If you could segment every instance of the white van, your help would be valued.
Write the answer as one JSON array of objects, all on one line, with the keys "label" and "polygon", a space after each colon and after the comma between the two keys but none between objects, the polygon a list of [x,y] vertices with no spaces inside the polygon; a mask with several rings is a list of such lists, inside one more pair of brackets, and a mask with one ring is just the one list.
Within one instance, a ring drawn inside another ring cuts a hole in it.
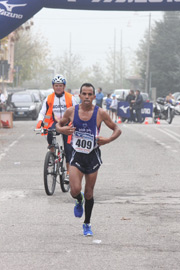
[{"label": "white van", "polygon": [[117,99],[122,101],[125,100],[130,91],[130,89],[115,89],[113,93],[114,94],[115,94]]}]

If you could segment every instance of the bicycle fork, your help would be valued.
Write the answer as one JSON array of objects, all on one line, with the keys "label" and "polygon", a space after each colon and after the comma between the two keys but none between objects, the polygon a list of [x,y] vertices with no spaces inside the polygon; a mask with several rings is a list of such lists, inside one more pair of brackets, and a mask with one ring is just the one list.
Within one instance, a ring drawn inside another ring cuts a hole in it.
[{"label": "bicycle fork", "polygon": [[55,163],[55,168],[54,166],[55,172],[59,171],[59,174],[62,175],[61,167],[60,164],[62,160],[62,152],[58,149],[60,148],[56,148]]}]

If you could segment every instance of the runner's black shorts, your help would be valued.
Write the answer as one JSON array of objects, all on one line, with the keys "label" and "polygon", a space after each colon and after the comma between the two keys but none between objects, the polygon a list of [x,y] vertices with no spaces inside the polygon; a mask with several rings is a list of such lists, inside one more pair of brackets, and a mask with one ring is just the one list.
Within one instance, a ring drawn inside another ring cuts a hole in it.
[{"label": "runner's black shorts", "polygon": [[71,161],[70,159],[70,164],[71,166],[75,166],[78,169],[84,174],[91,174],[97,171],[100,167],[102,163],[101,156],[101,152],[99,148],[97,148],[88,154],[81,153],[77,152],[73,149],[72,154]]}]

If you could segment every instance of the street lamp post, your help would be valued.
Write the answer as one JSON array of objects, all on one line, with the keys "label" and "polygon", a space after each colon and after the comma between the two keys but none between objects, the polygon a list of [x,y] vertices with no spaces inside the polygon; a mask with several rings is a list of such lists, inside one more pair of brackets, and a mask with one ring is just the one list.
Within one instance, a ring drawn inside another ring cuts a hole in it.
[{"label": "street lamp post", "polygon": [[151,27],[151,14],[149,14],[149,28],[148,35],[147,54],[146,70],[146,74],[145,87],[145,92],[148,93],[149,93],[149,79],[150,75],[149,77],[150,70],[149,65],[150,67],[150,43]]}]

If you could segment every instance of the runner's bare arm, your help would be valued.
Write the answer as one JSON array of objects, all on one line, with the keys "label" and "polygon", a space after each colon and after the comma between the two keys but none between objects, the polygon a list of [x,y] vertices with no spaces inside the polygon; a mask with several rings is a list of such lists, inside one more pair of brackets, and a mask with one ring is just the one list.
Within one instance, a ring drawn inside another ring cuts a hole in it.
[{"label": "runner's bare arm", "polygon": [[[56,128],[57,132],[67,135],[72,135],[76,128],[73,127],[72,124],[74,113],[74,107],[69,107],[71,108],[68,108],[65,112],[63,116],[56,125]],[[67,125],[70,121],[70,123],[67,127]]]},{"label": "runner's bare arm", "polygon": [[114,123],[108,114],[108,113],[101,109],[99,109],[97,121],[98,127],[102,121],[103,122],[107,125],[105,126],[109,127],[113,131],[112,135],[108,138],[102,137],[103,136],[98,136],[97,140],[98,146],[103,145],[111,142],[120,136],[122,132],[119,128],[118,125]]}]

